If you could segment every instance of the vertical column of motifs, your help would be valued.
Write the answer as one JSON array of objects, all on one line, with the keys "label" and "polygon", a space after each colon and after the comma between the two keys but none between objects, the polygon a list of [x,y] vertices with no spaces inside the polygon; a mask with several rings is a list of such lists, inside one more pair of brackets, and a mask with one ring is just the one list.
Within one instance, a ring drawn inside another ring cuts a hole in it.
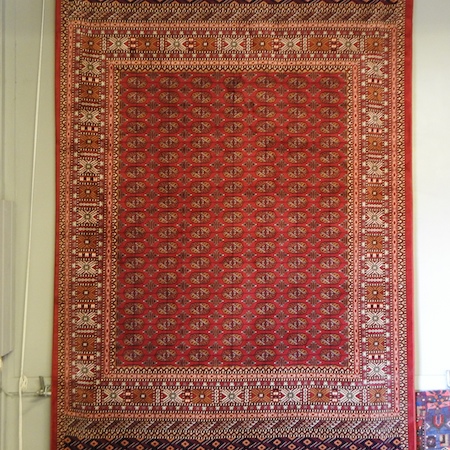
[{"label": "vertical column of motifs", "polygon": [[397,230],[390,230],[389,226],[393,221],[393,217],[389,213],[394,210],[387,203],[397,198],[396,193],[388,191],[394,185],[393,180],[397,178],[397,173],[394,173],[393,166],[396,156],[390,147],[391,141],[397,138],[394,134],[394,125],[390,116],[386,112],[385,106],[396,98],[389,99],[391,88],[395,91],[396,87],[389,86],[391,82],[389,74],[392,68],[386,56],[392,44],[392,36],[384,30],[380,30],[365,38],[365,47],[370,54],[365,63],[365,72],[367,79],[362,98],[365,109],[363,124],[367,132],[363,137],[363,151],[366,156],[363,166],[362,179],[364,184],[363,199],[365,207],[363,236],[364,262],[363,269],[365,276],[363,291],[365,305],[366,335],[364,340],[367,351],[368,378],[373,382],[381,381],[380,386],[375,385],[368,390],[368,400],[375,408],[382,408],[389,398],[388,391],[382,383],[388,378],[389,366],[386,362],[386,353],[392,349],[391,335],[387,333],[388,327],[392,326],[390,319],[391,309],[396,299],[394,293],[393,273],[394,265],[390,264],[391,251],[387,249],[394,242],[392,238]]},{"label": "vertical column of motifs", "polygon": [[181,73],[183,84],[181,91],[185,91],[188,109],[183,129],[187,135],[186,148],[186,160],[189,165],[188,191],[190,204],[189,227],[187,231],[191,242],[188,250],[191,289],[189,295],[189,326],[187,330],[189,334],[186,338],[189,364],[198,365],[207,364],[220,365],[220,347],[219,340],[221,335],[220,324],[221,316],[219,309],[221,303],[220,294],[221,284],[220,280],[221,238],[219,215],[221,211],[221,196],[217,188],[221,178],[219,174],[220,166],[219,162],[221,150],[217,143],[218,135],[213,131],[219,126],[216,119],[217,109],[215,99],[216,95],[210,74],[192,73]]},{"label": "vertical column of motifs", "polygon": [[246,158],[245,150],[243,146],[248,125],[245,121],[247,110],[242,92],[244,82],[242,74],[225,73],[216,75],[216,104],[218,108],[217,121],[220,130],[219,144],[220,152],[218,156],[220,182],[219,186],[221,211],[219,220],[221,224],[220,234],[222,241],[221,248],[222,256],[220,261],[221,275],[220,280],[222,288],[220,293],[221,309],[223,319],[220,325],[221,333],[220,343],[222,347],[221,361],[225,364],[252,364],[247,354],[248,340],[252,332],[248,326],[248,319],[247,308],[252,299],[247,295],[249,268],[245,258],[246,246],[245,240],[248,225],[245,212],[246,198],[248,194],[246,180],[248,167],[244,165]]},{"label": "vertical column of motifs", "polygon": [[73,110],[68,111],[76,125],[70,142],[67,148],[68,159],[76,170],[73,180],[74,190],[73,204],[74,230],[72,237],[72,252],[78,256],[73,270],[71,293],[74,297],[72,329],[73,335],[73,350],[78,354],[74,369],[74,377],[84,387],[74,391],[74,402],[87,403],[93,398],[92,379],[98,368],[96,357],[98,349],[98,342],[95,337],[96,330],[100,327],[99,306],[99,277],[103,269],[103,253],[101,247],[104,236],[105,222],[101,210],[104,200],[104,178],[101,174],[105,159],[105,136],[99,132],[104,121],[105,111],[101,104],[104,97],[104,88],[101,82],[103,70],[99,53],[101,49],[101,39],[87,34],[80,33],[76,36],[79,43],[79,51],[71,55],[74,59],[70,64],[80,64],[80,76],[75,84],[78,94],[73,105]]},{"label": "vertical column of motifs", "polygon": [[283,215],[280,211],[283,200],[280,196],[284,167],[279,165],[282,160],[280,136],[283,128],[283,111],[279,108],[281,86],[275,74],[260,72],[253,74],[246,74],[244,78],[248,87],[247,100],[252,107],[250,129],[252,133],[251,148],[249,159],[251,166],[249,186],[253,196],[248,200],[252,208],[251,217],[253,225],[250,231],[252,239],[250,263],[253,273],[251,279],[254,284],[254,288],[251,293],[254,303],[251,308],[253,317],[251,326],[253,331],[251,354],[252,360],[257,364],[283,364],[287,362],[283,354],[286,347],[284,343],[286,314],[284,312],[286,283],[284,262],[280,256],[283,249],[282,230]]}]

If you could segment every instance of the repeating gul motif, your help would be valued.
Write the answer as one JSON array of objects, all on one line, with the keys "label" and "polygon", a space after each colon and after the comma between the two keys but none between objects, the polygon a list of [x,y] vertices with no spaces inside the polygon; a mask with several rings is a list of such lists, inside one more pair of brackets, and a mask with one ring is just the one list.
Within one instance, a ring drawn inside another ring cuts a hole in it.
[{"label": "repeating gul motif", "polygon": [[[103,157],[108,136],[94,134],[94,126],[105,124],[103,102],[107,92],[97,76],[107,69],[86,59],[102,49],[118,57],[140,47],[151,38],[118,37],[117,31],[112,39],[103,34],[80,40],[82,73],[92,81],[80,84],[79,132],[77,138],[80,158],[76,168],[80,177],[77,219],[84,245],[94,242],[85,237],[96,233],[102,221],[100,196],[105,193],[103,167],[118,168],[118,176],[107,181],[118,195],[114,220],[124,225],[118,230],[112,229],[111,241],[117,260],[117,299],[114,304],[117,325],[111,354],[117,366],[166,367],[258,365],[348,367],[353,342],[349,293],[355,268],[348,265],[348,244],[354,240],[351,223],[354,193],[346,183],[358,170],[350,150],[353,105],[351,98],[353,63],[343,64],[340,70],[325,73],[301,68],[301,72],[237,74],[233,71],[212,76],[199,73],[117,70],[116,80],[121,88],[114,107],[121,124],[116,126],[118,147],[112,161]],[[378,280],[380,292],[385,292],[386,251],[382,251],[385,231],[386,197],[381,194],[388,175],[386,158],[373,153],[372,160],[363,161],[363,179],[367,179],[365,224],[371,233],[370,248],[361,267],[371,285]],[[321,37],[317,31],[297,42],[295,51],[338,52],[373,46],[376,55],[387,35],[376,31],[376,39],[361,35],[352,38],[350,47],[335,44],[349,38]],[[375,311],[365,313],[367,336],[362,339],[368,360],[383,358],[389,347],[370,333],[385,329],[383,295]],[[232,42],[255,51],[282,49],[276,37],[234,36],[232,41],[209,35],[208,41],[216,50]],[[153,32],[150,48],[166,53],[198,51],[197,38],[158,36]],[[101,254],[91,247],[75,265],[79,280],[89,284],[89,277],[99,276]],[[367,97],[367,130],[377,134],[385,116],[368,110],[379,105],[380,88]],[[329,402],[345,403],[348,398],[337,385]],[[366,73],[378,77],[378,85],[387,77],[370,62]],[[372,399],[371,390],[364,389],[350,404]],[[96,324],[94,313],[86,323]]]},{"label": "repeating gul motif", "polygon": [[[343,180],[347,177],[347,136],[346,74],[265,75],[224,73],[213,78],[197,74],[160,74],[156,77],[127,72],[122,79],[120,140],[119,217],[124,226],[118,251],[119,273],[118,310],[121,316],[117,333],[118,364],[165,365],[253,365],[257,362],[270,365],[347,365],[348,318],[346,313],[347,297],[347,199]],[[130,332],[127,325],[137,315],[146,319],[141,328]],[[315,308],[313,298],[329,300],[334,309]],[[135,118],[135,109],[144,104],[147,112],[144,120]],[[321,265],[334,265],[336,270],[317,275]],[[135,209],[143,211],[142,224],[134,224]],[[154,142],[138,141],[142,135],[155,136]],[[145,263],[149,253],[155,256],[156,266]],[[312,145],[317,145],[318,151],[310,155]],[[305,115],[303,121],[298,118],[299,109]],[[145,245],[136,248],[136,238]],[[212,134],[210,123],[217,123]],[[147,330],[157,330],[152,337]],[[321,197],[325,189],[330,196]],[[286,97],[293,107],[287,107]]]},{"label": "repeating gul motif", "polygon": [[[181,436],[204,441],[201,448],[218,448],[228,444],[237,448],[345,448],[403,448],[406,437],[405,411],[405,334],[397,320],[405,305],[405,274],[402,265],[405,224],[397,209],[404,207],[404,159],[398,150],[404,138],[397,126],[404,105],[397,103],[395,77],[402,77],[393,54],[399,36],[393,23],[334,25],[284,23],[281,19],[268,24],[221,23],[208,29],[201,21],[187,24],[148,19],[146,14],[164,15],[164,11],[140,8],[136,14],[113,24],[67,19],[64,37],[67,41],[61,90],[69,98],[61,119],[61,180],[60,293],[66,307],[59,311],[63,335],[59,371],[64,382],[59,399],[59,411],[70,412],[61,422],[67,448],[149,448],[186,448],[195,444],[177,439]],[[271,437],[292,435],[292,429],[317,430],[323,440],[274,441]],[[119,440],[121,430],[145,417],[146,425],[130,440]],[[88,434],[98,426],[108,428],[109,442]],[[230,426],[250,438],[228,442]],[[396,436],[385,440],[360,439],[362,430],[368,435]],[[392,2],[384,1],[372,12],[378,18]],[[111,2],[85,2],[109,11]],[[332,433],[337,429],[347,438],[337,442]],[[87,432],[85,440],[70,436]],[[150,430],[156,440],[144,440]],[[174,5],[174,15],[184,13]]]}]

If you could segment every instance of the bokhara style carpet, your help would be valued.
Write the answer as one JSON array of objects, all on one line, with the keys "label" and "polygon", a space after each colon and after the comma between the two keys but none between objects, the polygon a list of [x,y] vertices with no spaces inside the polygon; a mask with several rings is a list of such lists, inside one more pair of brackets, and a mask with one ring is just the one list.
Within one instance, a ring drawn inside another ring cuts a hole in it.
[{"label": "bokhara style carpet", "polygon": [[59,0],[57,13],[58,213],[53,429],[53,450],[116,449],[290,449],[412,449],[414,445],[414,397],[412,384],[410,178],[411,2],[407,0],[269,0],[265,1],[107,0]]}]

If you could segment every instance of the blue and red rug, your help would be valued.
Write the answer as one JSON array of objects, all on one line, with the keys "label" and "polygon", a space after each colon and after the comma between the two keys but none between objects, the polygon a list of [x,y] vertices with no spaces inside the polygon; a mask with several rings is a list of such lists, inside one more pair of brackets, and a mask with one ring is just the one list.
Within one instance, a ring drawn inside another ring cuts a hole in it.
[{"label": "blue and red rug", "polygon": [[450,449],[450,390],[435,390],[433,391],[425,391],[417,393],[417,417],[418,439],[418,448],[421,450],[435,449],[436,450],[446,450]]}]

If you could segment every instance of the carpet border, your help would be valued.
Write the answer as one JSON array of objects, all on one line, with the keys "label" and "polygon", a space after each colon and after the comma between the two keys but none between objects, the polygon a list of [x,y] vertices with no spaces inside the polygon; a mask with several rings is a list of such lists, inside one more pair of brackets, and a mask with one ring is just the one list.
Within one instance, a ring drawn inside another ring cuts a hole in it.
[{"label": "carpet border", "polygon": [[[408,392],[409,444],[410,449],[416,448],[416,434],[415,430],[416,422],[414,376],[414,284],[414,260],[413,243],[414,239],[413,220],[413,167],[412,152],[413,138],[412,134],[413,96],[412,50],[413,44],[412,34],[413,20],[413,0],[405,0],[406,15],[405,32],[405,90],[404,94],[405,110],[405,163],[406,169],[405,174],[406,198],[406,234],[405,238],[407,270],[406,276],[407,284],[407,301],[408,313],[407,332],[408,340],[407,345],[409,358],[408,363]],[[56,137],[56,151],[60,149],[60,86],[58,81],[60,73],[59,59],[61,55],[61,39],[59,38],[61,30],[61,0],[56,0],[55,4],[56,10],[55,20],[56,26],[56,34],[55,56],[56,60],[55,75]],[[54,298],[55,296],[54,311],[53,353],[52,379],[54,384],[58,384],[61,380],[58,380],[57,349],[58,341],[57,337],[58,323],[58,261],[55,257],[54,269],[55,275]],[[56,413],[58,400],[58,389],[53,390],[51,402],[52,415],[51,420],[51,450],[57,450],[57,430],[58,426]],[[57,207],[55,217],[56,230],[58,230],[60,213]],[[56,167],[55,178],[59,174],[60,168],[59,158],[56,158]],[[56,198],[58,199],[60,186],[56,182]],[[56,252],[58,248],[59,236],[56,233]]]}]

